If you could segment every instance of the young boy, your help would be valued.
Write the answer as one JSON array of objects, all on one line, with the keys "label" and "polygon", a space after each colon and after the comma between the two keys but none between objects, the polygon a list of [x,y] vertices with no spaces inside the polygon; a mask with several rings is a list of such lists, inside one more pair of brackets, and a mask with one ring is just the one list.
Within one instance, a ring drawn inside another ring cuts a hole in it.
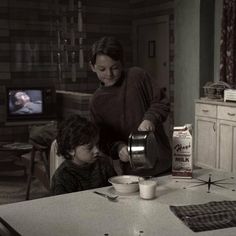
[{"label": "young boy", "polygon": [[52,178],[51,191],[53,195],[63,194],[73,192],[107,186],[108,184],[108,179],[116,174],[108,159],[99,155],[99,151],[97,145],[99,138],[99,132],[97,127],[92,123],[86,119],[81,117],[78,115],[72,115],[63,121],[59,127],[56,140],[58,145],[57,154],[64,157],[65,161],[61,164],[55,172]]}]

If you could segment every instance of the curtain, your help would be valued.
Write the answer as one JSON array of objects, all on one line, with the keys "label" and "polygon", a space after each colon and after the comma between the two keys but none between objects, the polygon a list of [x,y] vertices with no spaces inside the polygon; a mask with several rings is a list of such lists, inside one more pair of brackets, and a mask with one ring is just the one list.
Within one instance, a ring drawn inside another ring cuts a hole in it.
[{"label": "curtain", "polygon": [[222,24],[221,34],[220,53],[220,80],[226,82],[231,85],[236,85],[236,0],[223,0]]}]

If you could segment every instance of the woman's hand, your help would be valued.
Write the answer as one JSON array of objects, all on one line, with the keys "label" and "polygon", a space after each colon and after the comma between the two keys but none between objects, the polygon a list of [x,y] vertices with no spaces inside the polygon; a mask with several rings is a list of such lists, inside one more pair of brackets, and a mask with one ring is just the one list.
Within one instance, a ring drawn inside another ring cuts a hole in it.
[{"label": "woman's hand", "polygon": [[139,126],[138,129],[138,131],[155,131],[155,127],[153,123],[151,121],[147,120],[143,120]]},{"label": "woman's hand", "polygon": [[124,162],[129,162],[130,157],[129,156],[128,149],[127,145],[123,144],[120,144],[119,147],[119,152],[118,150],[120,160]]}]

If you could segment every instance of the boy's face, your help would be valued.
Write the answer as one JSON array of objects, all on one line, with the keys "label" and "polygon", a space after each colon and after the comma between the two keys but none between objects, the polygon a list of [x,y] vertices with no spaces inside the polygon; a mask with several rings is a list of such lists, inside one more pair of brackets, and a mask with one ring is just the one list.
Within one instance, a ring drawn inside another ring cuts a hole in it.
[{"label": "boy's face", "polygon": [[79,165],[88,164],[94,163],[96,161],[99,154],[99,150],[97,147],[98,138],[92,142],[93,143],[78,146],[75,148],[75,152],[73,161],[77,164]]},{"label": "boy's face", "polygon": [[112,86],[113,85],[120,79],[123,68],[121,63],[122,62],[113,60],[113,59],[106,55],[97,55],[96,58],[96,62],[94,66],[92,64],[91,67],[92,71],[96,73],[99,79],[104,85],[106,87]]}]

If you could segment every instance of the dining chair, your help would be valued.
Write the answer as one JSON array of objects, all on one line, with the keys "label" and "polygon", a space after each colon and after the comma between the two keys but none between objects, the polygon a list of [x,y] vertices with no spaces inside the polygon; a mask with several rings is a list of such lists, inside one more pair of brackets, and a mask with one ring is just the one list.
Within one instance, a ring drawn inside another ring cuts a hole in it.
[{"label": "dining chair", "polygon": [[50,169],[50,182],[51,180],[53,175],[56,170],[65,159],[61,156],[57,154],[57,144],[56,140],[54,140],[51,145],[49,157]]}]

